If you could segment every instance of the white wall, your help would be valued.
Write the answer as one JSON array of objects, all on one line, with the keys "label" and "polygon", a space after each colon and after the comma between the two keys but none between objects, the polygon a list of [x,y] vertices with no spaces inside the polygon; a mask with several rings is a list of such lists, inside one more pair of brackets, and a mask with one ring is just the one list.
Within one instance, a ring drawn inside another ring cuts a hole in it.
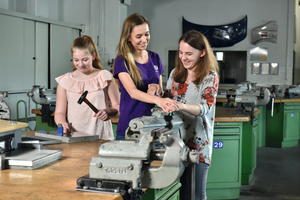
[{"label": "white wall", "polygon": [[[182,17],[184,16],[188,21],[199,24],[206,25],[220,25],[235,22],[241,19],[246,15],[248,16],[248,35],[244,40],[231,47],[225,48],[218,48],[218,50],[244,50],[248,51],[256,46],[268,48],[268,59],[266,62],[279,62],[279,75],[275,76],[263,75],[251,75],[251,62],[248,58],[247,65],[247,80],[253,82],[269,84],[292,84],[293,75],[294,21],[294,11],[298,1],[292,0],[198,0],[126,0],[130,5],[121,4],[119,0],[13,0],[0,0],[0,8],[6,9],[70,23],[81,24],[85,25],[83,34],[91,35],[98,45],[102,63],[105,69],[111,69],[107,62],[115,57],[115,51],[120,36],[122,24],[125,18],[129,15],[136,12],[143,14],[149,19],[150,23],[151,40],[149,45],[149,49],[158,53],[161,57],[166,73],[168,70],[168,50],[176,50],[178,46],[178,40],[182,33]],[[268,22],[275,19],[278,29],[278,34],[277,43],[262,42],[255,45],[251,44],[251,39],[252,29]],[[300,59],[298,55],[295,60],[297,64],[295,68],[295,73],[300,74]],[[295,47],[296,53],[300,51],[298,45]],[[297,33],[297,41],[300,41]]]},{"label": "white wall", "polygon": [[[62,3],[57,0],[50,0],[52,1],[44,0],[37,1],[35,0],[3,0],[0,4],[0,8],[16,12],[9,12],[11,15],[20,16],[31,19],[30,15],[39,16],[31,20],[44,21],[48,21],[49,18],[51,22],[59,22],[62,17],[61,13],[63,12],[60,9],[63,7],[57,3]],[[26,88],[18,88],[8,93],[8,97],[4,99],[11,111],[11,119],[14,120],[17,118],[17,113],[19,114],[19,118],[25,118],[25,112],[29,118],[34,117],[36,115],[31,113],[31,109],[36,108],[35,103],[27,96],[27,92],[30,90],[33,85],[29,86],[32,84],[34,78],[25,82]],[[25,104],[21,103],[17,108],[17,102],[22,99],[26,104],[27,108],[25,110]],[[28,49],[31,43],[27,43],[27,48],[25,42],[24,49]],[[11,77],[11,80],[19,81],[16,77]],[[25,34],[22,38],[30,41]],[[35,127],[33,123],[29,123],[30,127],[33,128]],[[5,40],[6,38],[1,37],[1,40]],[[6,84],[1,82],[2,86]],[[65,24],[71,25],[71,23],[67,23]],[[24,15],[23,13],[28,14]],[[29,71],[26,73],[30,73]],[[32,34],[29,35],[32,36]]]},{"label": "white wall", "polygon": [[[248,16],[248,29],[247,38],[231,47],[225,48],[215,48],[213,49],[226,50],[249,50],[256,46],[268,48],[268,55],[267,62],[275,62],[279,63],[279,75],[275,76],[267,75],[251,75],[251,63],[248,58],[247,67],[247,80],[250,81],[265,84],[292,84],[292,77],[293,67],[292,58],[294,30],[289,23],[294,24],[294,0],[289,0],[285,1],[279,0],[228,0],[224,1],[220,0],[212,0],[208,1],[204,0],[163,0],[153,0],[149,1],[143,0],[142,9],[142,14],[147,17],[151,24],[150,30],[151,36],[151,40],[148,48],[157,52],[161,57],[166,72],[168,61],[168,50],[177,50],[178,40],[182,33],[182,17],[191,22],[204,25],[221,25],[235,22],[241,19],[246,15]],[[262,42],[255,45],[251,44],[251,39],[252,29],[268,22],[275,19],[278,29],[278,35],[276,44],[268,42]]]},{"label": "white wall", "polygon": [[[121,4],[119,0],[24,0],[1,0],[0,7],[43,17],[71,23],[84,24],[85,28],[83,34],[91,35],[97,43],[104,68],[110,70],[110,66],[107,62],[115,57],[115,52],[118,42],[121,30],[122,23],[127,16],[133,13],[138,12],[146,16],[150,22],[150,26],[151,40],[149,45],[149,49],[158,53],[161,57],[166,73],[168,68],[168,51],[177,49],[177,42],[182,33],[182,17],[191,22],[204,25],[220,25],[235,22],[241,19],[246,15],[248,16],[248,35],[244,40],[231,47],[225,48],[214,48],[220,50],[244,50],[248,51],[256,46],[263,47],[268,49],[268,58],[266,62],[275,62],[279,63],[279,75],[251,75],[251,62],[248,58],[247,65],[247,80],[264,84],[292,84],[293,76],[294,20],[296,0],[225,0],[227,1],[219,0],[163,0],[126,0],[130,5]],[[262,42],[255,45],[251,44],[252,29],[275,19],[278,29],[278,36],[276,44],[268,42]],[[299,74],[300,68],[298,63],[295,67],[295,73]],[[295,61],[300,63],[299,58],[295,57]]]}]

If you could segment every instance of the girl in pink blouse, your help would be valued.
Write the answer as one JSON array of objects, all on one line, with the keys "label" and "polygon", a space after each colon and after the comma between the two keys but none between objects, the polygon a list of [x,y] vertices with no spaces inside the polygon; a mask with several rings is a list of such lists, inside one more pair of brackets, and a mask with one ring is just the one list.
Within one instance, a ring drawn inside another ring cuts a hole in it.
[{"label": "girl in pink blouse", "polygon": [[[118,114],[120,101],[119,89],[112,75],[109,71],[103,69],[100,62],[100,58],[95,44],[92,38],[88,36],[85,36],[75,39],[71,48],[73,59],[72,66],[74,71],[55,78],[58,84],[57,91],[57,95],[55,115],[55,120],[56,124],[62,124],[65,136],[69,134],[69,123],[72,123],[72,131],[83,133],[90,135],[99,135],[99,139],[113,140],[114,138],[110,117],[116,116]],[[100,111],[96,114],[86,103],[78,104],[77,102],[81,96],[85,91],[89,91],[86,98]]]}]

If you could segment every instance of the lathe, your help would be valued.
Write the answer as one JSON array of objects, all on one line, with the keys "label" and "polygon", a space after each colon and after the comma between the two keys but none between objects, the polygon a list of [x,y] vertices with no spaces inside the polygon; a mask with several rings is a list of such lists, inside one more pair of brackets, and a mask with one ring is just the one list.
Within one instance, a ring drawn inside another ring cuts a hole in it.
[{"label": "lathe", "polygon": [[42,105],[42,111],[41,109],[42,117],[42,122],[46,122],[48,123],[50,119],[50,115],[55,111],[56,99],[56,88],[51,89],[47,89],[43,86],[38,85],[34,85],[32,89],[32,90],[27,93],[27,96],[31,97],[34,103]]},{"label": "lathe", "polygon": [[[133,119],[130,121],[129,126],[126,131],[126,140],[112,141],[102,144],[99,149],[99,156],[91,158],[89,174],[78,179],[76,190],[105,193],[118,193],[123,195],[124,199],[141,199],[145,191],[141,188],[156,189],[161,189],[169,186],[180,178],[186,167],[189,163],[199,163],[199,152],[190,151],[179,136],[178,131],[182,121],[174,112],[171,116],[160,109],[156,107],[152,109],[152,115]],[[156,141],[164,145],[164,149],[157,149],[155,146]],[[159,161],[160,165],[158,166],[153,165],[153,161]]]}]

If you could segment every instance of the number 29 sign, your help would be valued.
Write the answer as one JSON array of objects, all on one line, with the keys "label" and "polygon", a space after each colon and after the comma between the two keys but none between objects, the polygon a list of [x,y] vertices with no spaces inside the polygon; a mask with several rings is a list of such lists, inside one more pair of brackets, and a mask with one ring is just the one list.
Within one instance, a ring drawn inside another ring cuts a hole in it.
[{"label": "number 29 sign", "polygon": [[223,141],[214,141],[214,148],[223,148]]}]

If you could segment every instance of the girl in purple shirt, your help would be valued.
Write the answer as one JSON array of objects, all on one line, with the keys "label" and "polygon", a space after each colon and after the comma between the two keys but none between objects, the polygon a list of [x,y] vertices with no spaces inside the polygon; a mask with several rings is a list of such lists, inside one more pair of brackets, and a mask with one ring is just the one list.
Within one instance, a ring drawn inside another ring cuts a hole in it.
[{"label": "girl in purple shirt", "polygon": [[116,57],[113,70],[114,78],[118,79],[121,91],[120,112],[120,116],[116,133],[116,140],[125,139],[125,132],[128,127],[130,120],[147,115],[151,115],[151,108],[153,108],[155,104],[162,108],[165,112],[169,112],[172,108],[169,106],[177,103],[177,102],[168,98],[161,98],[162,90],[162,75],[164,71],[159,55],[156,53],[146,50],[148,44],[150,40],[149,23],[145,17],[139,14],[135,13],[126,18],[123,24],[122,31],[117,49],[117,57]]}]

